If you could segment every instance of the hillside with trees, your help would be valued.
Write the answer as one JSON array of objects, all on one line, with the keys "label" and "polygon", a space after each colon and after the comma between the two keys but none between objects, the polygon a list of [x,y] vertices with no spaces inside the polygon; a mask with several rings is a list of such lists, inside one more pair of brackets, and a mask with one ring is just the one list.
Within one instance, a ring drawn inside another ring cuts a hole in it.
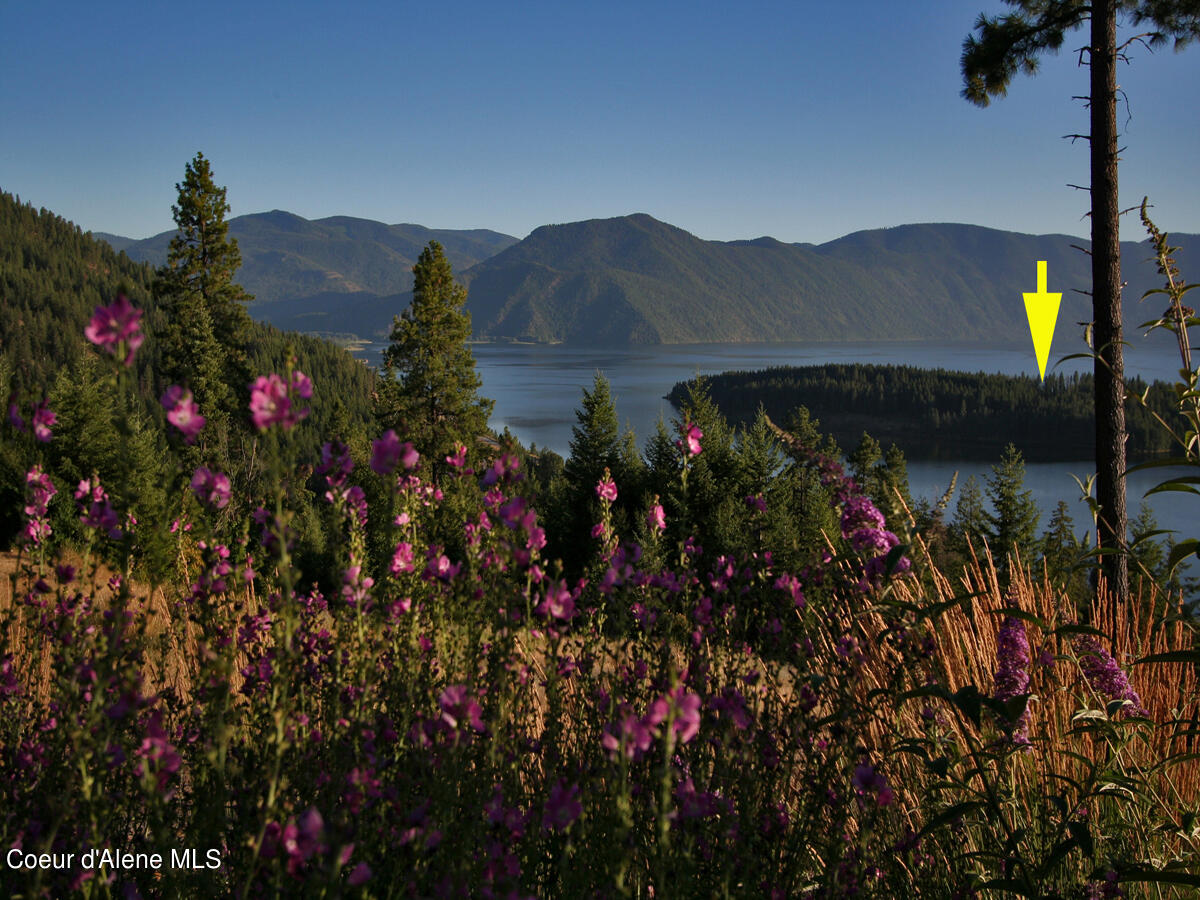
[{"label": "hillside with trees", "polygon": [[[1091,375],[1049,375],[1043,384],[1035,377],[857,364],[828,364],[802,367],[776,367],[756,372],[727,372],[705,378],[714,402],[732,422],[749,422],[760,405],[773,418],[780,421],[798,406],[805,406],[843,446],[852,446],[866,430],[884,443],[897,443],[910,458],[996,460],[1009,442],[1021,450],[1026,460],[1039,462],[1085,460],[1095,451]],[[1174,391],[1161,381],[1148,387],[1137,378],[1129,384],[1130,396],[1146,394],[1146,405],[1128,400],[1129,454],[1135,460],[1164,455],[1172,450],[1170,439],[1154,419],[1152,412],[1171,422],[1180,419]],[[679,408],[690,389],[690,381],[674,385],[667,398]]]},{"label": "hillside with trees", "polygon": [[[290,356],[297,368],[329,388],[311,403],[311,421],[324,429],[364,430],[372,414],[373,373],[344,350],[310,335],[282,332],[272,326],[244,319],[245,294],[233,281],[234,265],[207,287],[214,303],[227,291],[225,305],[199,306],[197,296],[178,293],[149,264],[136,262],[46,209],[39,210],[10,194],[0,193],[0,388],[11,416],[26,420],[41,402],[56,413],[55,440],[49,444],[52,472],[71,485],[96,472],[123,502],[135,497],[147,513],[165,504],[163,467],[173,457],[162,396],[167,387],[178,380],[209,401],[205,408],[214,419],[243,417],[250,372],[281,370]],[[83,332],[97,308],[108,308],[119,295],[141,313],[139,324],[145,338],[125,375],[127,391],[118,392]],[[23,490],[19,474],[27,468],[35,447],[10,428],[0,443],[0,544],[15,535]],[[238,453],[234,443],[205,451],[210,462]],[[296,436],[301,446],[317,452],[316,436],[306,430]],[[181,258],[177,285],[197,279]],[[215,187],[190,166],[186,178],[209,182],[197,196]],[[58,525],[65,535],[78,530],[68,517]],[[131,423],[127,432],[116,427],[118,419]]]}]

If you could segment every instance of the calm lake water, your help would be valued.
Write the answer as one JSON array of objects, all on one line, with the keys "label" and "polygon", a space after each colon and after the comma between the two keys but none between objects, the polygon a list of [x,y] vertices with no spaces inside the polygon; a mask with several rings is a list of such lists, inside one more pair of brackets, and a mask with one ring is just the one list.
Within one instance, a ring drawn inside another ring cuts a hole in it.
[{"label": "calm lake water", "polygon": [[[578,346],[477,344],[472,346],[485,395],[495,401],[491,425],[498,430],[508,428],[527,445],[535,443],[566,456],[583,389],[590,388],[597,371],[609,378],[622,424],[631,426],[643,447],[660,417],[670,426],[675,410],[663,397],[678,380],[730,370],[753,370],[782,365],[806,365],[832,362],[890,364],[1007,374],[1037,374],[1031,346],[968,345],[888,342],[834,343],[706,344],[593,349]],[[1084,529],[1090,518],[1071,473],[1085,479],[1095,466],[1081,451],[1079,462],[1027,464],[1026,482],[1043,511],[1043,526],[1059,499],[1070,501],[1078,532]],[[1146,339],[1135,335],[1126,351],[1126,373],[1152,379],[1175,380],[1179,365],[1178,352],[1171,336],[1157,332]],[[909,475],[913,497],[935,498],[943,493],[957,470],[960,485],[972,474],[983,480],[992,472],[988,464],[909,461]],[[1164,494],[1150,498],[1160,527],[1182,530],[1190,537],[1200,530],[1200,499]],[[1136,515],[1143,493],[1164,477],[1161,469],[1129,476],[1129,508]],[[1055,346],[1050,372],[1091,372],[1091,360],[1068,360],[1054,367],[1055,362],[1084,348]],[[372,344],[356,354],[373,365],[379,363],[384,344]]]}]

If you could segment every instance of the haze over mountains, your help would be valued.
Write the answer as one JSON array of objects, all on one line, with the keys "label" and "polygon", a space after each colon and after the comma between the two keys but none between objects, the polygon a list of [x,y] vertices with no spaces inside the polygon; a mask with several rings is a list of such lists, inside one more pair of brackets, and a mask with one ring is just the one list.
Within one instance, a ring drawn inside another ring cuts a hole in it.
[{"label": "haze over mountains", "polygon": [[[285,329],[384,339],[393,317],[410,302],[411,266],[429,239],[441,241],[459,279],[466,284],[476,338],[607,345],[704,342],[902,340],[1015,342],[1029,340],[1020,293],[1035,290],[1035,261],[1048,261],[1049,289],[1064,292],[1058,332],[1091,318],[1089,298],[1074,291],[1090,283],[1090,263],[1080,239],[1063,235],[1028,235],[960,224],[921,224],[858,232],[822,245],[782,243],[771,238],[729,242],[706,241],[645,214],[540,227],[523,240],[488,230],[453,231],[341,217],[310,221],[280,210],[230,219],[230,234],[239,240],[244,263],[238,279],[256,298],[251,315]],[[1127,321],[1132,327],[1161,313],[1157,298],[1138,304],[1144,291],[1160,284],[1146,243],[1122,246]],[[138,261],[163,262],[172,231],[142,241],[97,234]],[[1184,272],[1200,250],[1200,235],[1172,235],[1172,243],[1181,245]]]}]

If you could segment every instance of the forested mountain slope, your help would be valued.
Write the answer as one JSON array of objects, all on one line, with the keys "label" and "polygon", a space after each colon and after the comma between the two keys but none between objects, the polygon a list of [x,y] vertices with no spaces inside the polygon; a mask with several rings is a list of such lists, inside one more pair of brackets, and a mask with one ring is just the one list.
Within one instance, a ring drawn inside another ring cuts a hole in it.
[{"label": "forested mountain slope", "polygon": [[[932,340],[1019,341],[1029,338],[1020,293],[1034,290],[1035,261],[1048,260],[1051,289],[1065,293],[1059,321],[1065,325],[1091,319],[1089,299],[1073,290],[1086,289],[1090,281],[1088,256],[1071,245],[1087,243],[1064,235],[1033,236],[955,224],[912,225],[856,233],[820,246],[782,243],[769,238],[732,242],[705,241],[645,214],[538,228],[527,239],[465,272],[476,333],[486,337],[619,343],[668,343],[791,340]],[[1136,300],[1157,281],[1145,245],[1124,244],[1127,318],[1133,325],[1157,315],[1162,310],[1140,308]],[[1200,246],[1196,236],[1179,236],[1186,249]]]}]

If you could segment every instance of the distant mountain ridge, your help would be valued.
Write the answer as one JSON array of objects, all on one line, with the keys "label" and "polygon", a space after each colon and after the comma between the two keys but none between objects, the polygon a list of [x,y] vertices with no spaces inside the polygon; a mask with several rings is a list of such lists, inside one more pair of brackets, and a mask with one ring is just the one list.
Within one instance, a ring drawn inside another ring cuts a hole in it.
[{"label": "distant mountain ridge", "polygon": [[[251,313],[282,328],[380,339],[410,300],[411,264],[429,239],[439,239],[469,292],[468,303],[476,338],[603,345],[772,341],[923,340],[1019,342],[1028,339],[1020,293],[1034,289],[1036,260],[1048,260],[1050,289],[1064,292],[1058,335],[1091,317],[1090,300],[1079,292],[1091,284],[1086,241],[1065,235],[1028,235],[962,224],[920,224],[857,232],[824,244],[787,244],[768,237],[727,242],[708,241],[644,214],[539,227],[522,241],[491,231],[450,231],[340,217],[311,221],[277,210],[230,220],[246,261],[238,280],[259,298]],[[1161,313],[1157,305],[1137,303],[1143,292],[1159,284],[1147,244],[1122,244],[1127,323],[1132,327]],[[164,260],[171,232],[138,242],[104,236],[136,259]],[[1200,235],[1172,235],[1172,243],[1181,245],[1184,272],[1200,250]]]},{"label": "distant mountain ridge", "polygon": [[[518,238],[485,229],[463,230],[433,229],[413,224],[388,225],[372,220],[342,216],[311,220],[280,210],[230,218],[230,235],[238,240],[243,262],[237,280],[254,295],[256,307],[321,295],[333,304],[339,294],[364,294],[381,298],[411,290],[411,267],[430,240],[439,240],[456,270],[467,268],[517,242]],[[132,259],[158,265],[165,262],[173,230],[140,241],[104,233],[95,233],[119,251],[124,250]],[[271,318],[256,309],[258,318]]]}]

